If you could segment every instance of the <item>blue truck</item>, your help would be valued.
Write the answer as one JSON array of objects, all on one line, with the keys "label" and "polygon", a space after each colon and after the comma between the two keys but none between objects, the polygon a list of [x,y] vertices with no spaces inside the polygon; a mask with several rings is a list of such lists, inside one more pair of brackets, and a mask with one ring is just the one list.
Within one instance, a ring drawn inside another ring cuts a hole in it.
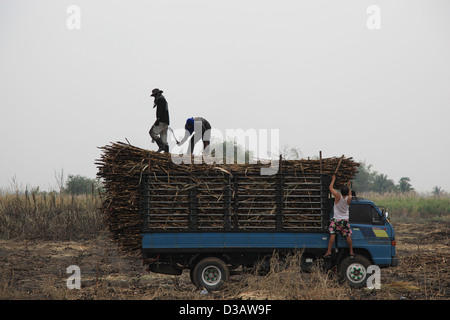
[{"label": "blue truck", "polygon": [[338,235],[331,258],[323,260],[329,241],[328,226],[332,214],[334,201],[329,190],[330,176],[326,174],[279,173],[272,176],[218,171],[217,174],[170,174],[166,172],[155,172],[143,174],[140,185],[140,217],[142,225],[142,254],[144,263],[150,272],[179,275],[185,270],[189,270],[192,283],[197,287],[217,291],[239,267],[246,269],[264,265],[275,252],[280,256],[301,251],[301,267],[305,272],[319,259],[323,259],[321,266],[326,270],[335,269],[341,279],[356,288],[366,286],[369,266],[375,265],[381,268],[397,266],[395,232],[384,210],[380,210],[372,201],[354,198],[350,206],[350,222],[355,256],[351,259],[345,239]]}]

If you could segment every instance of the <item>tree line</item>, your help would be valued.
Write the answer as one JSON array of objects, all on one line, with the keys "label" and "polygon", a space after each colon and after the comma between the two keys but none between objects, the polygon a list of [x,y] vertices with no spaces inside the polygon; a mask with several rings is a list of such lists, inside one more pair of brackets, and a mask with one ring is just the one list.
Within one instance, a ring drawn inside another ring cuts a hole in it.
[{"label": "tree line", "polygon": [[396,192],[407,193],[405,192],[415,191],[411,184],[411,181],[409,177],[401,177],[397,183],[386,175],[376,171],[372,171],[372,165],[368,165],[363,161],[360,166],[353,182],[353,188],[359,192],[375,192],[379,193]]},{"label": "tree line", "polygon": [[100,181],[96,179],[93,179],[79,175],[68,175],[67,181],[66,181],[62,190],[64,192],[75,195],[86,194],[94,194],[102,191],[102,185]]}]

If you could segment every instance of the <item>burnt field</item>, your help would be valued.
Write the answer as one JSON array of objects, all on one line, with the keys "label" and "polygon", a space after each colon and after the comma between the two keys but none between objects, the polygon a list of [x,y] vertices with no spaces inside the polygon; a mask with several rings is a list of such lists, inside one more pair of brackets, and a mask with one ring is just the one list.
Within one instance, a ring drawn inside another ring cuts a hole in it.
[{"label": "burnt field", "polygon": [[[395,223],[397,242],[397,252],[401,262],[397,268],[381,269],[381,290],[353,289],[338,283],[333,274],[325,274],[318,271],[301,275],[295,267],[283,269],[275,268],[264,277],[250,273],[234,275],[221,291],[213,292],[203,292],[191,284],[188,271],[179,276],[173,276],[148,273],[139,256],[122,255],[105,232],[92,239],[72,241],[38,240],[0,240],[0,299],[39,300],[85,299],[104,300],[139,300],[143,299],[160,300],[266,300],[336,299],[344,300],[445,300],[450,298],[450,268],[448,262],[450,258],[449,236],[450,232],[450,222]],[[70,265],[79,265],[81,276],[81,289],[67,289],[67,279],[72,275],[66,271]]]}]

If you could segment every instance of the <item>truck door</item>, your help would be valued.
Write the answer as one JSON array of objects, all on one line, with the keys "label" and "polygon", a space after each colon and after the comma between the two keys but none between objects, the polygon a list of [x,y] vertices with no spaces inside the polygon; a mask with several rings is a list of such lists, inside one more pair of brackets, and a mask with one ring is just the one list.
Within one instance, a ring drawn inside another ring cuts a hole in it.
[{"label": "truck door", "polygon": [[376,265],[383,266],[388,266],[391,261],[391,236],[392,231],[390,227],[380,211],[371,203],[352,203],[350,207],[350,217],[349,222],[352,229],[353,248],[362,248],[368,250],[370,253],[373,261]]}]

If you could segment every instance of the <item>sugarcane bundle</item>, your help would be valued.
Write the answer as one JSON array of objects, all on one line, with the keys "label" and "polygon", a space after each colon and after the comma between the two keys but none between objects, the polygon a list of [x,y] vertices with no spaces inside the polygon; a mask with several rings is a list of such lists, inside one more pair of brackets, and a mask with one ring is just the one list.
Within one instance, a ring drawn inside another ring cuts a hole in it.
[{"label": "sugarcane bundle", "polygon": [[[188,223],[188,210],[194,196],[198,210],[198,229],[223,229],[223,216],[225,208],[229,212],[232,226],[241,230],[250,228],[269,229],[274,227],[274,218],[277,205],[275,197],[278,175],[268,176],[259,176],[260,168],[268,166],[260,163],[252,164],[176,164],[169,153],[158,153],[133,146],[128,143],[117,142],[100,148],[103,154],[96,162],[98,169],[97,176],[103,181],[105,192],[101,208],[109,230],[121,249],[131,251],[140,250],[142,227],[142,220],[140,216],[140,186],[143,179],[150,174],[152,178],[149,184],[149,195],[154,200],[151,214],[150,228],[165,230],[184,230]],[[354,178],[358,165],[351,159],[343,156],[321,159],[280,160],[278,172],[283,173],[283,183],[285,187],[280,195],[284,207],[282,223],[287,227],[298,228],[321,225],[317,215],[320,205],[311,204],[311,199],[320,199],[320,187],[302,187],[298,180],[306,185],[312,186],[307,174],[311,173],[336,174],[336,188]],[[242,177],[230,182],[233,175]]]}]

